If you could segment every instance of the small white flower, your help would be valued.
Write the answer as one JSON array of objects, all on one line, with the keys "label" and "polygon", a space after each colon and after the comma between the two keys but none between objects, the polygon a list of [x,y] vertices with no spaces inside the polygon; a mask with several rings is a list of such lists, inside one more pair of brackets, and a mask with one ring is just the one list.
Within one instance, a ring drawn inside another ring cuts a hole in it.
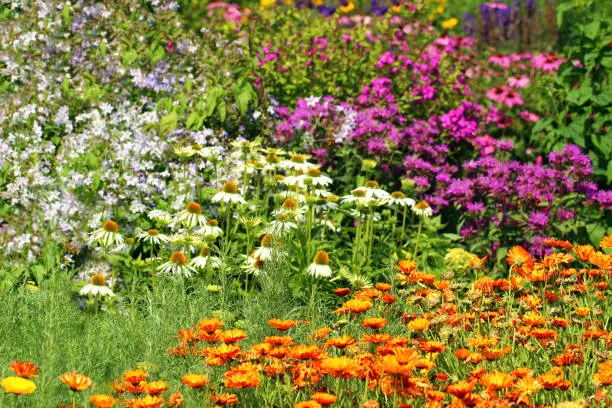
[{"label": "small white flower", "polygon": [[91,233],[92,241],[98,242],[101,246],[106,247],[113,245],[118,245],[122,244],[124,240],[123,236],[119,232],[119,228],[118,224],[113,221],[109,220],[103,224],[102,228],[99,229]]},{"label": "small white flower", "polygon": [[329,257],[326,251],[320,250],[322,251],[318,251],[314,258],[313,263],[308,266],[307,273],[316,278],[328,278],[332,276],[332,271],[329,265]]},{"label": "small white flower", "polygon": [[420,216],[429,217],[433,216],[433,211],[432,209],[426,201],[421,201],[415,205],[412,209],[414,213]]},{"label": "small white flower", "polygon": [[197,226],[202,226],[206,225],[207,221],[206,217],[202,214],[202,208],[199,204],[195,202],[191,202],[181,211],[176,214],[173,219],[173,224],[181,224],[187,228],[191,229]]},{"label": "small white flower", "polygon": [[90,283],[84,286],[79,292],[80,296],[85,296],[91,294],[94,296],[98,295],[103,296],[108,296],[113,297],[115,295],[111,289],[106,285],[106,281],[103,275],[97,274],[91,278]]},{"label": "small white flower", "polygon": [[399,191],[394,191],[391,195],[388,201],[389,206],[394,206],[405,207],[407,206],[412,208],[416,204],[414,200],[406,196],[403,192]]},{"label": "small white flower", "polygon": [[144,231],[137,235],[137,239],[146,243],[150,244],[159,245],[162,243],[168,242],[169,239],[168,236],[161,233],[155,229],[148,229],[150,230]]},{"label": "small white flower", "polygon": [[238,193],[238,189],[235,183],[230,181],[225,183],[222,187],[221,191],[216,194],[212,199],[213,202],[220,202],[231,203],[246,204],[246,200]]}]

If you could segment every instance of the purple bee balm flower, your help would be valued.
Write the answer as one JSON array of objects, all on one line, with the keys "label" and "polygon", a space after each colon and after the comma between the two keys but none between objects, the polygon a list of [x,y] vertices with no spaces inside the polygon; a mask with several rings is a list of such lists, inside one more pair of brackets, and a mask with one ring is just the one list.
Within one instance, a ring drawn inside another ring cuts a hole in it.
[{"label": "purple bee balm flower", "polygon": [[549,218],[547,214],[545,212],[541,211],[534,211],[530,214],[528,222],[530,226],[534,229],[541,229],[547,226],[549,222]]}]

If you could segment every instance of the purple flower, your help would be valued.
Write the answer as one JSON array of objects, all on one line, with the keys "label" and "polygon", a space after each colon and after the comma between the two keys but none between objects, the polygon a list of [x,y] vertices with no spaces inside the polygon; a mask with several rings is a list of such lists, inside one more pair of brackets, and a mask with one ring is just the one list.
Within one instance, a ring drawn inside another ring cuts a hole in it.
[{"label": "purple flower", "polygon": [[549,218],[547,214],[545,212],[541,211],[534,211],[530,214],[528,222],[531,227],[535,229],[542,229],[547,226],[549,222]]}]

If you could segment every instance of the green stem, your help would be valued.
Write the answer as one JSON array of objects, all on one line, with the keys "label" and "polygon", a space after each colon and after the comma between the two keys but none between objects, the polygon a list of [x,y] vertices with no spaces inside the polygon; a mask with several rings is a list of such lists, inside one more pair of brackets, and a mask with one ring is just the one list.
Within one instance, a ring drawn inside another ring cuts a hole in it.
[{"label": "green stem", "polygon": [[422,230],[423,217],[421,216],[419,219],[419,224],[418,229],[417,236],[413,253],[413,261],[416,262],[416,258],[417,254],[418,246],[419,243]]},{"label": "green stem", "polygon": [[405,237],[405,230],[407,215],[407,206],[404,206],[403,209],[403,215],[401,233],[401,239],[400,241],[402,245],[403,245]]},{"label": "green stem", "polygon": [[230,228],[231,206],[231,202],[229,201],[227,202],[226,211],[226,226],[225,243],[225,247],[226,255],[228,252],[229,242]]}]

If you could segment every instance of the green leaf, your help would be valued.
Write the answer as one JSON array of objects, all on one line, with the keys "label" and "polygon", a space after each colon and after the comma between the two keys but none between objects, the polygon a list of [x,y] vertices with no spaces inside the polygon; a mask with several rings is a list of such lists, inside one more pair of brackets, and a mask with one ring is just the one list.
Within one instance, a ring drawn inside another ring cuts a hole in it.
[{"label": "green leaf", "polygon": [[587,38],[591,40],[595,40],[596,37],[600,30],[600,21],[594,21],[590,23],[581,27],[584,34]]},{"label": "green leaf", "polygon": [[592,98],[593,102],[599,106],[606,106],[612,104],[612,87],[607,87],[600,93],[596,95]]},{"label": "green leaf", "polygon": [[165,116],[161,118],[159,126],[160,133],[165,134],[172,132],[178,125],[178,115],[174,109],[172,112]]},{"label": "green leaf", "polygon": [[588,231],[590,241],[593,246],[598,247],[601,240],[605,234],[606,233],[606,229],[603,225],[599,224],[590,224],[588,225],[587,226],[587,233]]},{"label": "green leaf", "polygon": [[193,126],[200,117],[199,113],[195,111],[193,112],[191,112],[186,121],[186,127],[190,129],[194,129],[194,126]]},{"label": "green leaf", "polygon": [[566,98],[566,101],[576,105],[580,106],[587,102],[592,97],[593,91],[592,87],[584,84],[578,88],[573,89],[569,92]]}]

